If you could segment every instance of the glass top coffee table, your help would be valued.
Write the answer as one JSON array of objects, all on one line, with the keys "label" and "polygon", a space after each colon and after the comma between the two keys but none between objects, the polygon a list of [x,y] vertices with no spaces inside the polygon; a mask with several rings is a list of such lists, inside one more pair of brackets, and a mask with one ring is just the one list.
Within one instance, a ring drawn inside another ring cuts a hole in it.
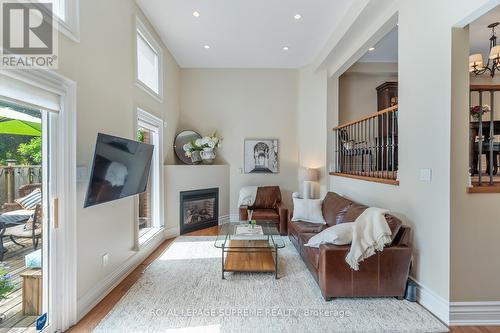
[{"label": "glass top coffee table", "polygon": [[275,274],[275,278],[278,279],[278,249],[284,248],[285,244],[276,227],[275,222],[262,221],[258,221],[256,225],[252,226],[246,221],[225,221],[219,226],[218,233],[214,246],[221,249],[222,279],[225,279],[224,272],[271,272]]}]

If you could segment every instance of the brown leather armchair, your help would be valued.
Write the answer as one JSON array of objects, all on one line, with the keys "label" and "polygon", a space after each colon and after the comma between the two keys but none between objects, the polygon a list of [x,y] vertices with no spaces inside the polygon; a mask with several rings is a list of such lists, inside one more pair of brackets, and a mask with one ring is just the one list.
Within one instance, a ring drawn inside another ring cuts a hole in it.
[{"label": "brown leather armchair", "polygon": [[288,210],[282,201],[281,192],[279,186],[263,186],[257,188],[256,198],[254,204],[251,206],[245,206],[243,205],[239,207],[239,216],[240,220],[244,221],[249,219],[249,210],[252,211],[251,216],[253,220],[262,221],[271,221],[276,223],[278,231],[283,235],[287,235],[287,222]]}]

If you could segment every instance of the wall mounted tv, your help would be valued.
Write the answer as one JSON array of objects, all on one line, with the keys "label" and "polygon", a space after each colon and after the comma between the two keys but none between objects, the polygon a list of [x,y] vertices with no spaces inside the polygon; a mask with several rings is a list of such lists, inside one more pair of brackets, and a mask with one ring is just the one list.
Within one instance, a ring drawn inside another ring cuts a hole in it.
[{"label": "wall mounted tv", "polygon": [[149,144],[100,133],[98,133],[89,183],[85,200],[84,207],[87,207],[119,199],[141,193],[146,191],[154,146]]}]

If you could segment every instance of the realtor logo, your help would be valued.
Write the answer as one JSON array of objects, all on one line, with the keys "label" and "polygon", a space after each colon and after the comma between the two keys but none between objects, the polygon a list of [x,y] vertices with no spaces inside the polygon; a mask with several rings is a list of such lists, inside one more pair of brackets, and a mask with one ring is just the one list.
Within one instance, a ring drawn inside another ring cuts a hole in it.
[{"label": "realtor logo", "polygon": [[57,43],[57,32],[54,26],[55,22],[53,15],[53,4],[49,2],[21,1],[1,0],[1,16],[2,20],[1,29],[1,43],[2,47],[1,54],[1,67],[8,68],[56,68],[57,64],[57,55],[55,54]]}]

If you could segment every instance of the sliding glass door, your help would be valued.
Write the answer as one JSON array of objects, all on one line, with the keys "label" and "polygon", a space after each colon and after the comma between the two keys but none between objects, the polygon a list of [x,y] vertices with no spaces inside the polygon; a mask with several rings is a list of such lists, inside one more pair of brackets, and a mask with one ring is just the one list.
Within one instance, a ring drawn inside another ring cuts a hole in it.
[{"label": "sliding glass door", "polygon": [[54,229],[57,225],[57,183],[56,179],[57,153],[55,146],[59,114],[0,99],[0,248],[0,262],[2,273],[0,277],[0,314],[1,318],[0,329],[20,331],[33,329],[38,319],[39,326],[44,322],[48,328],[51,324],[52,282],[51,266],[55,246]]}]

